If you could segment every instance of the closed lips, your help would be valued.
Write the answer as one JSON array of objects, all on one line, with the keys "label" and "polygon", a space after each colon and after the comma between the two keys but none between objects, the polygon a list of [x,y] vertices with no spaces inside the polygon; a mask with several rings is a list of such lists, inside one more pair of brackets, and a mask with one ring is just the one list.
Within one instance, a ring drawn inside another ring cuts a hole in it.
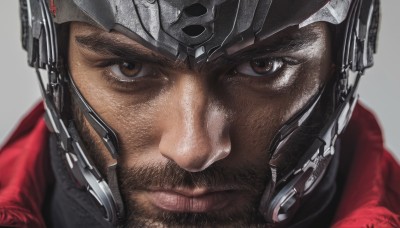
[{"label": "closed lips", "polygon": [[228,206],[240,195],[240,191],[234,190],[217,190],[217,191],[202,189],[191,190],[185,189],[167,190],[159,189],[157,190],[151,190],[146,193],[147,197],[152,204],[160,209],[172,212],[183,212],[202,213],[209,212],[222,209]]}]

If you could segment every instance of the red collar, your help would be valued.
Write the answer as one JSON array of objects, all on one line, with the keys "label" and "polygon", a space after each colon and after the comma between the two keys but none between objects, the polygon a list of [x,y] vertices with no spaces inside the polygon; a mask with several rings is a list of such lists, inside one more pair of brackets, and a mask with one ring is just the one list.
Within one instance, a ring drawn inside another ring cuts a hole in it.
[{"label": "red collar", "polygon": [[393,158],[389,152],[384,147],[382,133],[376,119],[372,113],[358,103],[349,124],[342,138],[341,165],[339,168],[339,175],[347,178],[342,197],[336,213],[334,227],[400,227],[400,166]]},{"label": "red collar", "polygon": [[45,148],[47,148],[48,132],[46,128],[44,120],[41,118],[44,112],[43,105],[39,103],[21,122],[14,132],[5,144],[0,150],[0,227],[45,227],[41,212],[41,208],[45,195],[47,187],[51,184],[52,176],[48,154]]}]

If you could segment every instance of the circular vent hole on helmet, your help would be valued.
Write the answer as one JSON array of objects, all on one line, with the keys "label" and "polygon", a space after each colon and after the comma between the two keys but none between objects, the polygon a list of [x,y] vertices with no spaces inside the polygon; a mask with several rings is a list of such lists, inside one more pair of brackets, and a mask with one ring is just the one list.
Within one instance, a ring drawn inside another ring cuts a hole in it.
[{"label": "circular vent hole on helmet", "polygon": [[200,35],[205,29],[205,27],[201,25],[191,25],[187,26],[183,28],[182,29],[183,32],[188,35],[192,37],[195,37]]},{"label": "circular vent hole on helmet", "polygon": [[196,3],[187,7],[182,11],[186,12],[184,13],[190,17],[195,17],[200,16],[206,14],[207,10],[208,9],[199,3]]}]

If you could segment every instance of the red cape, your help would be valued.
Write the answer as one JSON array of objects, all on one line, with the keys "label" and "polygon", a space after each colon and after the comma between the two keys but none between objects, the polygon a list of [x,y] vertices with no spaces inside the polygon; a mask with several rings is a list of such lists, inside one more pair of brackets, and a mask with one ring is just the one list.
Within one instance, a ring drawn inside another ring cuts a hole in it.
[{"label": "red cape", "polygon": [[[332,227],[400,227],[400,167],[383,145],[382,133],[373,115],[358,103],[349,125],[345,133],[342,137],[341,163],[339,174],[346,175],[347,180],[339,206]],[[0,150],[0,227],[46,227],[41,212],[47,188],[52,184],[53,178],[47,151],[49,134],[42,117],[44,112],[43,105],[39,104],[23,120],[9,139]]]}]

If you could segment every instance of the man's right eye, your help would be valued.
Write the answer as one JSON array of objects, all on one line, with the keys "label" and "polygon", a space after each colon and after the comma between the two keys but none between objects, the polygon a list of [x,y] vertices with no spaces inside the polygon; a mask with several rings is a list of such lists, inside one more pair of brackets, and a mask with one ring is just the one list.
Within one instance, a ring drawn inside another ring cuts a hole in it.
[{"label": "man's right eye", "polygon": [[153,75],[154,71],[149,64],[145,64],[138,62],[134,62],[120,61],[112,64],[109,64],[109,71],[113,77],[120,81],[126,82],[133,81],[138,78],[146,76]]}]

